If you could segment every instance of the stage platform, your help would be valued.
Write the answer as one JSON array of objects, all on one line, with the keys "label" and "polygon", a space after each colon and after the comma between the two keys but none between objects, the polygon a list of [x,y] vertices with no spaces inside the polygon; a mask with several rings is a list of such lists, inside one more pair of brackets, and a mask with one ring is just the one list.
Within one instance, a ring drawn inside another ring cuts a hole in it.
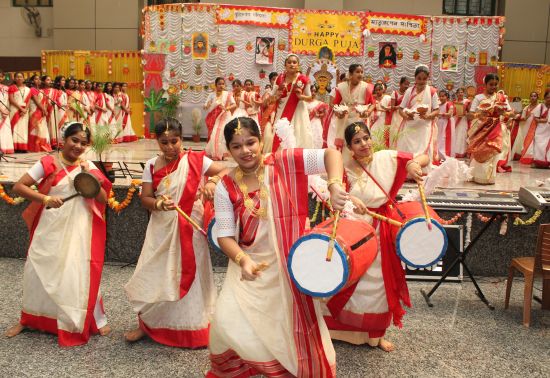
[{"label": "stage platform", "polygon": [[[469,266],[475,275],[488,276],[505,276],[512,257],[532,255],[534,252],[538,223],[550,223],[550,211],[546,211],[532,226],[514,226],[511,219],[508,220],[508,227],[505,235],[501,235],[503,217],[492,224],[468,257]],[[109,209],[106,217],[108,225],[106,259],[113,262],[136,263],[143,241],[148,220],[148,212],[140,207],[139,200],[136,195],[130,205],[118,214]],[[117,200],[122,200],[126,195],[128,188],[133,178],[141,178],[142,169],[141,164],[158,154],[157,141],[144,139],[132,143],[113,145],[104,157],[105,161],[115,162],[115,169],[120,164],[126,170],[126,177],[117,178],[113,187]],[[20,215],[27,203],[12,206],[0,200],[0,257],[25,257],[28,243],[28,233]],[[537,186],[537,181],[542,181],[550,177],[550,170],[539,170],[520,165],[514,162],[512,173],[498,174],[495,185],[478,185],[467,181],[457,187],[447,188],[446,183],[442,181],[442,188],[466,191],[497,192],[517,193],[521,186]],[[45,153],[10,154],[7,161],[0,161],[0,182],[9,194],[14,182]],[[471,240],[483,226],[483,220],[476,214],[472,215]],[[213,266],[224,266],[227,262],[226,258],[212,252]],[[205,142],[195,143],[186,140],[183,146],[197,150],[204,150]],[[440,216],[445,219],[451,219],[456,213],[441,212]],[[464,225],[466,234],[466,215],[455,224]],[[93,152],[89,151],[85,156],[91,160],[97,160]],[[521,215],[521,219],[528,219],[534,211],[530,210],[529,214]],[[415,186],[412,184],[406,184],[405,188]],[[234,165],[230,161],[225,164]]]}]

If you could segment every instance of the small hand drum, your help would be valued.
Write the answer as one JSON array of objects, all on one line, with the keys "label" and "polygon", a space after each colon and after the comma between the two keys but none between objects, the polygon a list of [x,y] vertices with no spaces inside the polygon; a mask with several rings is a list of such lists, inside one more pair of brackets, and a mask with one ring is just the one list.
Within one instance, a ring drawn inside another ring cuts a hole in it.
[{"label": "small hand drum", "polygon": [[86,172],[80,172],[75,176],[74,183],[74,188],[78,192],[63,199],[63,202],[65,202],[80,195],[85,198],[95,198],[99,193],[101,188],[101,184],[93,174]]}]

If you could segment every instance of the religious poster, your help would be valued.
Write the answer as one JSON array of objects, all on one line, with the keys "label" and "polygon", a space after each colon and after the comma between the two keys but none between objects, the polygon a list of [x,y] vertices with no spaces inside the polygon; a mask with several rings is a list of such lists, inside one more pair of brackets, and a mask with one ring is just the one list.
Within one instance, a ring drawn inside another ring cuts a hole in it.
[{"label": "religious poster", "polygon": [[482,66],[486,66],[488,62],[488,56],[487,51],[480,51],[479,54],[479,65]]},{"label": "religious poster", "polygon": [[397,63],[397,42],[379,42],[379,68],[395,68]]},{"label": "religious poster", "polygon": [[275,45],[275,38],[269,37],[256,37],[255,60],[256,64],[265,65],[271,65],[274,63]]},{"label": "religious poster", "polygon": [[441,47],[440,64],[440,71],[457,72],[458,68],[458,53],[459,51],[457,46],[451,45],[444,45]]},{"label": "religious poster", "polygon": [[193,59],[208,59],[208,34],[200,32],[196,32],[192,34],[192,55]]},{"label": "religious poster", "polygon": [[311,55],[316,55],[320,47],[327,46],[331,49],[336,56],[363,56],[362,13],[355,12],[343,12],[312,10],[302,10],[294,9],[291,11],[290,30],[290,49],[293,53]]},{"label": "religious poster", "polygon": [[[156,43],[156,48],[156,52],[159,52],[165,54],[169,52],[170,41],[167,39],[158,39]],[[153,46],[152,52],[155,51],[155,49]]]}]

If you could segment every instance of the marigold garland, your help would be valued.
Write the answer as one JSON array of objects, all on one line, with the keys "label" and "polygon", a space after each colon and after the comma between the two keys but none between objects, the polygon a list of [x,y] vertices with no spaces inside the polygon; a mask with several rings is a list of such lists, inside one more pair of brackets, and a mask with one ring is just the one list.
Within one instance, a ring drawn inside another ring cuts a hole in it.
[{"label": "marigold garland", "polygon": [[314,213],[310,219],[311,224],[312,223],[315,222],[319,213],[320,208],[321,204],[321,202],[319,201],[317,201],[316,206]]},{"label": "marigold garland", "polygon": [[112,189],[109,194],[108,205],[114,212],[118,214],[123,210],[128,207],[132,200],[134,194],[141,184],[141,180],[132,180],[131,184],[125,199],[121,202],[117,201],[114,193]]},{"label": "marigold garland", "polygon": [[[0,198],[2,198],[7,204],[15,206],[20,204],[24,202],[26,198],[21,197],[17,197],[13,198],[5,192],[5,190],[2,184],[0,184]],[[34,190],[34,185],[33,188]]]},{"label": "marigold garland", "polygon": [[532,216],[528,219],[524,221],[518,216],[516,216],[514,220],[514,224],[515,226],[522,225],[522,226],[527,225],[531,225],[536,222],[542,213],[542,210],[536,210]]},{"label": "marigold garland", "polygon": [[464,214],[464,212],[458,212],[457,214],[448,220],[446,220],[442,218],[440,218],[443,225],[452,225],[456,223],[459,219],[461,219]]}]

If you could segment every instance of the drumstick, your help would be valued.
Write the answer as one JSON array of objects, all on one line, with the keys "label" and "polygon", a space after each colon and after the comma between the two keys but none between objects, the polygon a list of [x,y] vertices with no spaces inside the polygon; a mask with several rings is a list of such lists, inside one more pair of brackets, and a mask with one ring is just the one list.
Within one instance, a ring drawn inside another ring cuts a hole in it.
[{"label": "drumstick", "polygon": [[365,209],[366,213],[372,217],[378,219],[378,220],[383,221],[395,226],[400,227],[402,226],[402,223],[398,221],[384,216],[377,213],[371,211],[367,209]]},{"label": "drumstick", "polygon": [[334,218],[334,222],[331,236],[330,236],[328,248],[327,250],[326,261],[329,262],[331,261],[334,247],[337,228],[340,216],[340,211],[336,211],[335,214]]},{"label": "drumstick", "polygon": [[[175,207],[176,211],[194,227],[206,237],[207,237],[207,234],[205,230],[201,228],[198,224],[183,211],[179,206],[175,205]],[[169,199],[166,195],[162,195],[163,200],[167,200]]]},{"label": "drumstick", "polygon": [[333,212],[333,210],[331,206],[323,199],[319,193],[314,187],[310,185],[310,187],[315,193],[322,203],[324,207],[328,209],[331,212]]},{"label": "drumstick", "polygon": [[428,211],[428,207],[425,194],[423,185],[420,183],[418,183],[418,187],[421,200],[423,208],[425,215],[427,225],[429,230],[431,231],[432,229],[432,225],[431,218]]}]

